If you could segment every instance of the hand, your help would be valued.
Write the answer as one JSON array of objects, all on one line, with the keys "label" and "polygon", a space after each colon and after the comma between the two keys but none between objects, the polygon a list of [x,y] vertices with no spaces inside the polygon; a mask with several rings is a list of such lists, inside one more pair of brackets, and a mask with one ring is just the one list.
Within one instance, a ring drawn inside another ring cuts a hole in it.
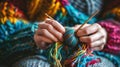
[{"label": "hand", "polygon": [[[107,38],[107,34],[104,28],[103,28],[98,24],[96,23],[92,25],[88,24],[86,24],[83,28],[77,31],[76,32],[77,37],[78,36],[80,41],[85,43],[89,45],[91,49],[92,48],[94,50],[101,50],[105,47],[104,46],[106,43]],[[78,29],[80,25],[78,25],[74,27],[76,30]]]},{"label": "hand", "polygon": [[[65,33],[65,29],[61,24],[54,20],[48,19],[47,19],[43,22],[39,23],[38,28],[38,29],[35,34],[34,37],[34,41],[35,39],[36,44],[39,48],[44,49],[48,48],[48,46],[52,43],[59,41],[62,41],[63,39],[63,34]],[[48,45],[45,44],[49,43],[48,44]]]}]

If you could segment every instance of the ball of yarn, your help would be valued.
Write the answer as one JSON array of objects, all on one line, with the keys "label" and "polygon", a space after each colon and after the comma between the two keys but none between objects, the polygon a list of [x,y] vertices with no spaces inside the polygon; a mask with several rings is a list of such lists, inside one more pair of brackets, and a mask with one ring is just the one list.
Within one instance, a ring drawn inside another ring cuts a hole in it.
[{"label": "ball of yarn", "polygon": [[73,28],[67,27],[66,26],[66,31],[64,35],[63,34],[64,40],[64,42],[63,43],[69,47],[75,47],[78,43],[78,39],[75,35],[75,30]]}]

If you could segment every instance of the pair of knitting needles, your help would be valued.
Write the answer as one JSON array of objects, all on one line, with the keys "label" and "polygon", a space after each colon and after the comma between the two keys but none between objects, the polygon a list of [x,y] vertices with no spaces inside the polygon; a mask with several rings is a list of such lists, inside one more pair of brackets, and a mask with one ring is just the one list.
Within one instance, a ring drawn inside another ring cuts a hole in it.
[{"label": "pair of knitting needles", "polygon": [[[99,13],[98,9],[97,11],[90,16],[78,29],[78,30],[81,29],[82,29],[82,27],[90,21],[95,15]],[[45,14],[46,16],[51,19],[54,20],[53,18],[46,13]]]}]

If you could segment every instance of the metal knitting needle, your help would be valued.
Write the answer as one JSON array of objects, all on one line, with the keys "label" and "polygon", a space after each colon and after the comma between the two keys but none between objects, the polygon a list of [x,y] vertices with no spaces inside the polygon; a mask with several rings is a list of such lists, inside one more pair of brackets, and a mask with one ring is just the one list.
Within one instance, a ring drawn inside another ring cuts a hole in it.
[{"label": "metal knitting needle", "polygon": [[98,9],[97,11],[90,16],[78,29],[78,30],[82,28],[84,25],[88,23],[88,21],[90,21],[95,15],[99,13]]}]

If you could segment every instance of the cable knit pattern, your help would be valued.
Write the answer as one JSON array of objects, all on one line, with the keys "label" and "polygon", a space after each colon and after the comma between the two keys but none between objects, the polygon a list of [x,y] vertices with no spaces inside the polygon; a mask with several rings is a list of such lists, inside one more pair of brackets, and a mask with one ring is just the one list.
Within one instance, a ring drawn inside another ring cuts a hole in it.
[{"label": "cable knit pattern", "polygon": [[106,39],[108,39],[104,49],[103,51],[115,54],[120,55],[120,24],[118,23],[117,25],[117,21],[111,20],[105,20],[107,21],[103,21],[99,23],[101,26],[105,28],[108,33],[108,38]]}]

